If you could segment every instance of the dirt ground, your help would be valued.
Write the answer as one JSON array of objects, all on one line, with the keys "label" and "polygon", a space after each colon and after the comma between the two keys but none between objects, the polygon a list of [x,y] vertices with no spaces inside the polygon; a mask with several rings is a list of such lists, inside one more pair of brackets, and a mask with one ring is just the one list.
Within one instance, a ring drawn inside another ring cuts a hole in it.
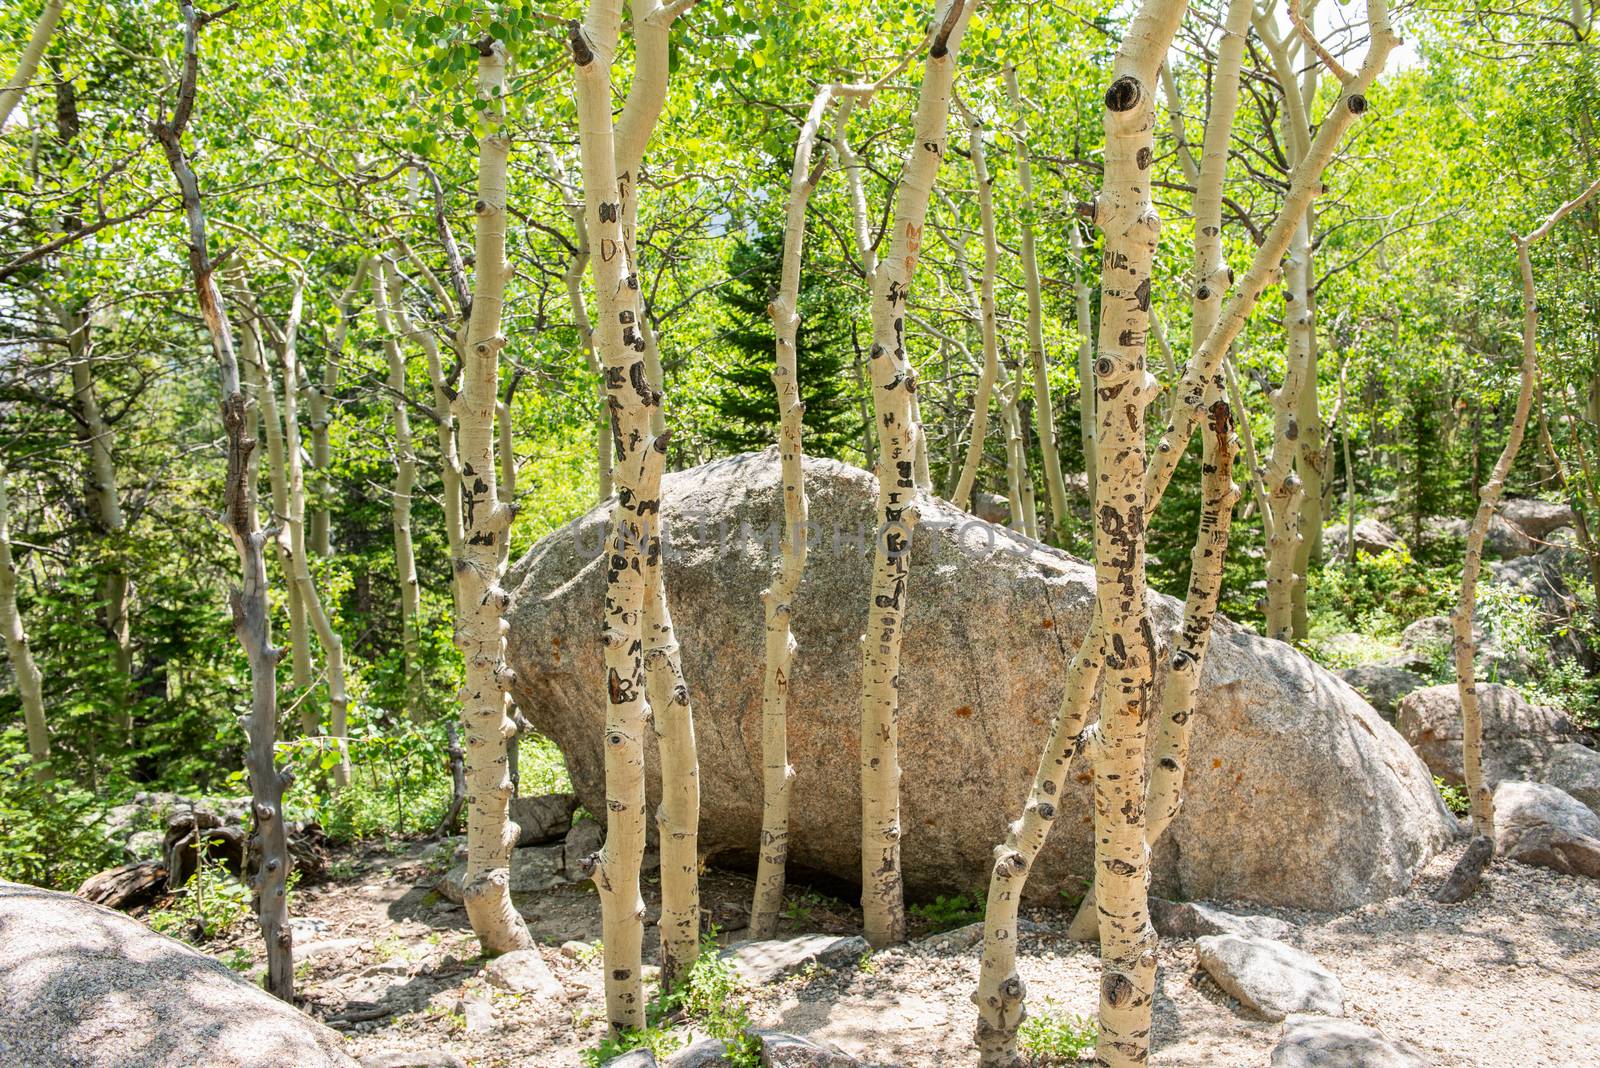
[{"label": "dirt ground", "polygon": [[[1492,868],[1478,894],[1466,905],[1440,906],[1429,900],[1462,847],[1435,859],[1408,894],[1343,914],[1257,909],[1296,925],[1290,941],[1320,959],[1343,982],[1348,1016],[1411,1043],[1441,1068],[1570,1068],[1600,1064],[1600,883],[1505,862]],[[567,998],[562,1002],[508,994],[486,986],[464,910],[438,897],[424,844],[398,843],[358,854],[342,867],[342,878],[296,894],[298,991],[308,1012],[345,1032],[355,1057],[391,1050],[449,1050],[476,1068],[567,1068],[603,1036],[601,964],[595,954],[563,955],[561,944],[599,938],[598,897],[586,883],[519,898],[518,904]],[[970,1065],[978,950],[915,941],[839,971],[820,970],[746,993],[755,1023],[821,1039],[876,1065],[922,1066]],[[1152,1063],[1167,1068],[1265,1067],[1282,1025],[1251,1019],[1198,970],[1192,941],[1162,940]],[[1032,1004],[1093,1016],[1099,970],[1094,949],[1063,938],[1069,913],[1035,909],[1028,914],[1042,929],[1022,939],[1022,971]],[[730,940],[740,938],[751,883],[738,876],[709,872],[703,882],[703,903]],[[794,894],[783,935],[815,931],[853,933],[858,917],[840,903],[801,891]],[[206,947],[224,960],[256,953],[254,931]],[[655,885],[645,890],[652,913]]]}]

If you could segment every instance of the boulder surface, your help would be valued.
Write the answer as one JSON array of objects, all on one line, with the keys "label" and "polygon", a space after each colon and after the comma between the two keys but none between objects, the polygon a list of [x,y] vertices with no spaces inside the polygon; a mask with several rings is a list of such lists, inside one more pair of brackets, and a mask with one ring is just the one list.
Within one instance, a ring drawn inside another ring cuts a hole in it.
[{"label": "boulder surface", "polygon": [[92,1068],[282,1068],[355,1068],[356,1062],[341,1051],[342,1036],[266,993],[215,960],[124,915],[66,894],[0,881],[0,965],[4,994],[0,999],[0,1064]]},{"label": "boulder surface", "polygon": [[1547,784],[1512,780],[1501,783],[1494,791],[1496,851],[1508,859],[1565,873],[1600,878],[1600,818],[1586,806],[1558,788]]},{"label": "boulder surface", "polygon": [[[1528,703],[1515,689],[1502,684],[1479,682],[1475,686],[1483,722],[1484,772],[1489,784],[1508,779],[1536,779],[1558,747],[1583,737],[1568,717],[1557,709]],[[1452,683],[1427,687],[1409,693],[1400,700],[1395,721],[1396,728],[1417,753],[1432,773],[1452,785],[1464,785],[1461,708],[1457,684]]]},{"label": "boulder surface", "polygon": [[[1297,651],[1219,618],[1202,680],[1185,806],[1156,853],[1157,887],[1189,897],[1321,908],[1351,907],[1400,892],[1456,830],[1419,759],[1358,694]],[[1090,566],[924,495],[911,557],[899,720],[904,876],[912,896],[986,886],[994,846],[1019,811],[1061,696],[1066,667],[1089,624],[1095,589]],[[764,635],[760,593],[769,583],[782,510],[776,454],[771,449],[668,474],[663,489],[666,582],[696,716],[702,789],[701,849],[728,862],[752,862],[762,812],[761,699]],[[859,879],[859,642],[866,620],[875,479],[866,472],[832,461],[806,460],[813,546],[792,616],[798,647],[790,689],[791,868]],[[603,664],[599,635],[608,508],[603,505],[536,544],[505,579],[513,595],[507,648],[520,707],[567,756],[575,790],[587,811],[603,814]],[[1053,833],[1029,881],[1030,896],[1055,899],[1064,887],[1078,893],[1092,866],[1090,773],[1081,762],[1068,780]],[[1153,622],[1163,641],[1176,631],[1181,605],[1160,595],[1152,597]],[[660,795],[652,741],[646,761],[652,798]]]}]

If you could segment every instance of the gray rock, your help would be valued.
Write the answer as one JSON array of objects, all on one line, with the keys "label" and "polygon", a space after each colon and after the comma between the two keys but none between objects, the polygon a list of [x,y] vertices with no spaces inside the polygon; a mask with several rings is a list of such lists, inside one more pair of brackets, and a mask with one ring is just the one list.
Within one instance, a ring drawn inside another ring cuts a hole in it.
[{"label": "gray rock", "polygon": [[[511,893],[537,893],[567,882],[564,846],[556,845],[515,848],[512,850],[510,887]],[[463,904],[463,891],[466,875],[466,863],[454,865],[435,885],[434,889],[443,897],[457,904]]]},{"label": "gray rock", "polygon": [[1286,1020],[1280,1040],[1271,1053],[1271,1068],[1431,1068],[1430,1063],[1413,1047],[1406,1043],[1389,1039],[1380,1032],[1348,1020],[1297,1014]]},{"label": "gray rock", "polygon": [[1600,815],[1600,752],[1577,743],[1567,743],[1555,746],[1543,769],[1542,780],[1562,790]]},{"label": "gray rock", "polygon": [[1498,504],[1498,511],[1501,516],[1513,523],[1532,538],[1542,540],[1558,528],[1573,526],[1577,520],[1570,505],[1564,502],[1551,502],[1530,498],[1505,498]]},{"label": "gray rock", "polygon": [[[976,921],[964,926],[926,936],[916,941],[918,946],[936,952],[959,952],[976,947],[982,942],[985,932],[985,921]],[[1019,919],[1016,924],[1018,936],[1039,934],[1047,929],[1042,925],[1025,919]]]},{"label": "gray rock", "polygon": [[728,947],[723,954],[741,979],[751,985],[762,985],[773,982],[810,964],[828,968],[836,968],[856,963],[870,948],[861,936],[838,936],[814,934],[794,938],[743,942]]},{"label": "gray rock", "polygon": [[1003,525],[1010,521],[1010,503],[1008,498],[997,494],[976,490],[973,495],[973,504],[972,513],[990,523]]},{"label": "gray rock", "polygon": [[487,994],[479,990],[469,990],[455,1003],[454,1012],[464,1018],[466,1031],[470,1033],[479,1033],[493,1030],[496,1026],[496,1015],[492,1004]]},{"label": "gray rock", "polygon": [[362,1057],[360,1061],[361,1068],[467,1068],[466,1062],[458,1056],[447,1051],[434,1049],[413,1051],[384,1051]]},{"label": "gray rock", "polygon": [[544,844],[563,838],[571,827],[573,814],[577,806],[577,798],[568,792],[531,797],[516,797],[510,801],[510,816],[519,828],[518,847]]},{"label": "gray rock", "polygon": [[1237,999],[1244,1008],[1268,1020],[1280,1020],[1294,1013],[1316,1013],[1324,1015],[1343,1015],[1343,988],[1335,976],[1313,957],[1282,942],[1253,935],[1222,934],[1202,937],[1195,944],[1199,963],[1226,993]]},{"label": "gray rock", "polygon": [[[583,859],[599,851],[604,843],[604,827],[592,817],[585,817],[574,823],[565,838],[564,850],[567,860],[568,878],[574,881],[584,878],[581,869]],[[601,794],[595,810],[604,811],[603,798],[603,773]],[[705,761],[702,756],[702,768]]]},{"label": "gray rock", "polygon": [[1195,939],[1207,936],[1226,934],[1281,939],[1291,936],[1295,928],[1287,922],[1273,917],[1257,915],[1239,915],[1199,902],[1175,903],[1153,896],[1149,903],[1152,922],[1158,933],[1165,937]]},{"label": "gray rock", "polygon": [[86,1068],[179,1068],[195,1064],[212,1068],[355,1068],[356,1062],[342,1051],[343,1037],[258,988],[217,961],[126,916],[66,894],[0,880],[0,975],[4,975],[4,995],[0,997],[0,1064]]},{"label": "gray rock", "polygon": [[602,1068],[658,1068],[658,1061],[650,1050],[641,1047],[606,1062]]},{"label": "gray rock", "polygon": [[[1492,516],[1486,532],[1484,544],[1485,555],[1508,559],[1528,555],[1538,550],[1539,546],[1519,527],[1497,514]],[[1431,541],[1448,541],[1464,543],[1470,527],[1470,520],[1461,518],[1427,517],[1424,522],[1425,539]]]},{"label": "gray rock", "polygon": [[[1573,741],[1580,732],[1560,710],[1531,704],[1510,686],[1480,682],[1475,685],[1483,721],[1484,769],[1490,784],[1507,779],[1535,778],[1558,746]],[[1394,725],[1433,774],[1453,785],[1463,785],[1461,710],[1457,687],[1454,683],[1418,689],[1401,699]]]},{"label": "gray rock", "polygon": [[769,1030],[753,1029],[749,1032],[760,1042],[762,1068],[857,1068],[861,1062],[835,1049],[795,1035]]},{"label": "gray rock", "polygon": [[1600,817],[1583,804],[1556,787],[1546,784],[1511,780],[1500,783],[1494,793],[1496,847],[1499,854],[1508,859],[1565,873],[1600,878]]},{"label": "gray rock", "polygon": [[706,1038],[697,1041],[674,1054],[668,1061],[668,1068],[724,1068],[731,1063],[726,1056],[726,1045],[721,1039]]},{"label": "gray rock", "polygon": [[485,966],[483,974],[486,981],[492,985],[516,994],[531,994],[546,998],[559,998],[565,993],[536,948],[509,952],[494,959]]},{"label": "gray rock", "polygon": [[1403,667],[1389,664],[1366,664],[1333,672],[1369,701],[1387,722],[1394,723],[1399,700],[1411,692],[1427,685],[1426,680],[1419,675]]},{"label": "gray rock", "polygon": [[[1584,666],[1591,669],[1597,666],[1596,652],[1585,643],[1582,629],[1568,627],[1576,604],[1567,577],[1567,573],[1578,571],[1584,566],[1584,557],[1578,549],[1557,544],[1525,557],[1491,563],[1485,585],[1503,587],[1533,602],[1537,610],[1539,628],[1544,633],[1549,651],[1556,656],[1576,659]],[[1543,654],[1539,649],[1518,649],[1523,655],[1518,666],[1526,672]],[[1506,635],[1502,638],[1497,632],[1495,645],[1514,648],[1527,644],[1524,635]],[[1487,619],[1480,597],[1478,623],[1494,624],[1494,619]]]},{"label": "gray rock", "polygon": [[[1384,552],[1405,547],[1405,543],[1389,525],[1380,520],[1369,517],[1358,521],[1354,528],[1356,552],[1374,556],[1380,555]],[[1349,533],[1344,523],[1326,525],[1323,530],[1324,559],[1345,559]]]},{"label": "gray rock", "polygon": [[[1397,894],[1456,831],[1423,766],[1367,703],[1300,653],[1219,619],[1204,673],[1185,803],[1157,856],[1157,887],[1186,896],[1338,909]],[[1092,568],[924,495],[913,550],[901,689],[903,872],[910,896],[949,892],[988,878],[994,841],[1023,804],[1074,647],[1086,631],[1095,595]],[[778,465],[771,452],[733,457],[667,475],[663,496],[666,578],[696,711],[702,790],[701,850],[751,859],[761,823],[760,702],[764,638],[760,591],[770,582],[771,550],[764,532],[782,525]],[[806,460],[816,539],[793,613],[799,649],[791,682],[790,759],[798,774],[791,810],[790,864],[858,879],[859,772],[856,737],[874,480],[870,474],[830,460]],[[589,812],[605,812],[601,721],[605,674],[595,629],[605,582],[598,551],[609,513],[603,506],[539,542],[505,579],[514,593],[508,640],[519,705],[566,754],[577,794]],[[1062,887],[1080,888],[1092,867],[1092,802],[1086,768],[1069,777],[1053,832],[1028,883],[1030,898],[1055,899]],[[1163,639],[1174,633],[1182,607],[1170,597],[1154,596],[1150,608]],[[659,794],[654,750],[646,758],[651,797]]]}]

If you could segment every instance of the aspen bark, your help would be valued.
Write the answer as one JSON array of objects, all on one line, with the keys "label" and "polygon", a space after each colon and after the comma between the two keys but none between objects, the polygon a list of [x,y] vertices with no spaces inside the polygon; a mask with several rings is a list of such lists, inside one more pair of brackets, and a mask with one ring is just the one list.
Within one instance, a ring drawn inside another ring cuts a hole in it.
[{"label": "aspen bark", "polygon": [[259,924],[267,950],[267,990],[287,1002],[293,1002],[292,931],[288,925],[286,882],[290,867],[282,800],[293,774],[276,766],[274,756],[277,722],[275,666],[282,652],[272,646],[264,547],[273,532],[259,529],[254,493],[255,470],[251,458],[255,443],[250,434],[254,421],[243,392],[231,329],[207,249],[206,221],[198,182],[181,140],[193,112],[198,72],[198,36],[210,17],[196,12],[190,0],[180,0],[184,39],[179,87],[172,116],[153,123],[152,132],[161,146],[180,192],[187,231],[188,261],[199,306],[219,366],[227,463],[224,520],[240,559],[242,585],[230,593],[234,631],[249,660],[252,689],[250,714],[242,719],[248,739],[246,764],[251,790],[255,830],[250,844],[258,862],[253,887]]},{"label": "aspen bark", "polygon": [[1004,70],[1005,83],[1014,113],[1013,136],[1017,157],[1017,175],[1021,200],[1019,253],[1027,302],[1027,334],[1034,395],[1034,411],[1051,514],[1051,524],[1058,540],[1064,540],[1067,532],[1066,491],[1056,439],[1054,416],[1044,349],[1042,293],[1035,241],[1034,218],[1037,207],[1034,199],[1028,129],[1023,114],[1024,105],[1013,66],[1009,65]]},{"label": "aspen bark", "polygon": [[0,129],[4,128],[12,112],[30,85],[46,49],[55,31],[66,0],[45,0],[43,8],[35,23],[28,42],[10,79],[0,91]]},{"label": "aspen bark", "polygon": [[44,782],[50,779],[49,763],[51,751],[42,694],[42,675],[33,657],[16,598],[16,573],[9,530],[9,503],[5,472],[0,468],[0,624],[22,707],[28,747],[35,781]]},{"label": "aspen bark", "polygon": [[1295,465],[1302,428],[1298,424],[1302,392],[1316,387],[1309,379],[1312,372],[1307,330],[1310,312],[1305,296],[1308,287],[1309,225],[1303,218],[1290,247],[1285,274],[1285,317],[1291,324],[1283,380],[1270,398],[1274,414],[1274,444],[1262,474],[1272,518],[1272,534],[1267,544],[1267,635],[1287,642],[1293,638],[1293,593],[1303,534],[1301,530],[1306,487]]},{"label": "aspen bark", "polygon": [[505,745],[514,729],[506,714],[506,692],[512,675],[504,660],[505,609],[510,597],[500,585],[502,540],[509,535],[512,507],[498,498],[495,424],[500,354],[507,341],[500,331],[505,287],[511,270],[505,258],[507,174],[511,135],[503,128],[506,58],[503,45],[486,37],[478,42],[477,96],[481,102],[475,236],[475,266],[469,318],[465,325],[461,392],[450,402],[458,427],[463,542],[455,559],[456,641],[465,662],[460,699],[468,782],[468,851],[464,898],[469,920],[486,953],[502,953],[531,946],[532,941],[509,896],[509,863],[517,832],[509,817],[510,786]]},{"label": "aspen bark", "polygon": [[426,711],[423,707],[419,628],[421,615],[420,594],[411,526],[412,500],[417,474],[417,462],[413,445],[408,408],[406,365],[389,305],[389,286],[383,270],[371,272],[375,317],[382,336],[388,368],[388,386],[392,408],[396,475],[392,503],[392,521],[397,582],[400,590],[402,656],[405,679],[406,710],[414,721],[423,721]]},{"label": "aspen bark", "polygon": [[358,263],[354,277],[338,301],[339,316],[324,363],[321,381],[317,383],[302,371],[311,437],[311,485],[313,497],[309,511],[308,530],[311,551],[324,558],[332,556],[330,504],[332,487],[329,475],[331,464],[331,447],[329,430],[331,423],[331,401],[338,388],[342,369],[342,355],[357,296],[372,266],[370,259],[363,258]]},{"label": "aspen bark", "polygon": [[1102,970],[1097,1061],[1112,1068],[1146,1063],[1154,989],[1156,939],[1148,917],[1149,850],[1145,840],[1146,743],[1156,644],[1146,606],[1144,543],[1145,409],[1159,391],[1144,365],[1152,268],[1160,222],[1151,194],[1149,169],[1153,160],[1156,76],[1186,8],[1185,0],[1146,0],[1119,49],[1105,100],[1105,167],[1103,188],[1093,205],[1094,221],[1104,236],[1101,315],[1094,378],[1097,397],[1094,532],[1098,610],[1105,627],[1105,677],[1098,729],[1091,744],[1094,767],[1096,905],[1100,921]]},{"label": "aspen bark", "polygon": [[1577,197],[1559,207],[1528,235],[1514,237],[1522,288],[1523,318],[1519,392],[1506,443],[1480,495],[1480,502],[1467,537],[1460,598],[1451,615],[1453,634],[1452,651],[1463,721],[1463,765],[1475,834],[1493,841],[1495,834],[1492,786],[1484,778],[1482,755],[1482,719],[1474,676],[1475,649],[1472,633],[1476,588],[1482,564],[1482,550],[1487,530],[1524,437],[1538,378],[1537,334],[1539,313],[1529,246],[1546,236],[1560,220],[1592,199],[1600,189],[1599,179]]},{"label": "aspen bark", "polygon": [[[1259,298],[1270,283],[1310,202],[1322,189],[1321,174],[1330,163],[1345,132],[1367,108],[1366,93],[1381,72],[1390,52],[1398,45],[1385,0],[1367,0],[1368,47],[1359,71],[1343,82],[1340,93],[1311,140],[1306,152],[1291,170],[1289,188],[1279,212],[1264,236],[1243,278],[1222,309],[1215,326],[1192,354],[1181,382],[1175,387],[1174,411],[1145,474],[1146,513],[1153,512],[1194,432],[1208,414],[1207,398],[1223,385],[1219,379],[1222,359],[1244,325]],[[1297,96],[1291,91],[1285,95],[1293,101]]]},{"label": "aspen bark", "polygon": [[829,85],[817,93],[798,136],[790,179],[779,291],[767,308],[775,330],[775,364],[773,374],[779,417],[779,448],[784,514],[779,553],[770,587],[762,592],[765,618],[765,666],[763,684],[763,817],[757,873],[750,917],[750,938],[774,938],[783,897],[789,832],[789,801],[795,772],[788,762],[787,737],[788,686],[796,644],[791,625],[792,610],[806,561],[809,512],[803,470],[803,413],[795,343],[800,320],[797,308],[802,266],[807,205],[827,163],[825,158],[813,169],[811,161],[819,127],[835,93]]},{"label": "aspen bark", "polygon": [[[999,371],[999,357],[995,282],[998,271],[999,250],[993,204],[992,179],[987,169],[982,122],[975,113],[963,108],[969,131],[969,149],[977,195],[984,252],[984,261],[979,290],[978,310],[983,352],[983,363],[973,401],[973,421],[966,454],[951,502],[970,511],[976,478],[984,453],[987,438],[990,403]],[[965,281],[970,294],[971,285],[969,276]],[[1013,508],[1021,508],[1018,500]]]},{"label": "aspen bark", "polygon": [[900,861],[898,726],[900,657],[912,535],[917,520],[915,470],[919,430],[912,410],[917,381],[905,349],[904,307],[915,272],[929,201],[943,154],[959,44],[975,5],[968,0],[944,0],[935,8],[933,33],[915,111],[913,143],[896,198],[889,250],[874,277],[871,311],[873,342],[869,361],[878,434],[876,532],[867,631],[864,635],[860,737],[862,828],[862,902],[865,938],[876,948],[904,941],[905,917]]},{"label": "aspen bark", "polygon": [[1080,415],[1080,441],[1084,457],[1086,485],[1091,496],[1097,481],[1094,442],[1095,430],[1095,391],[1093,385],[1094,341],[1088,259],[1079,222],[1074,218],[1068,224],[1069,244],[1074,265],[1074,308],[1079,343],[1077,361]]}]

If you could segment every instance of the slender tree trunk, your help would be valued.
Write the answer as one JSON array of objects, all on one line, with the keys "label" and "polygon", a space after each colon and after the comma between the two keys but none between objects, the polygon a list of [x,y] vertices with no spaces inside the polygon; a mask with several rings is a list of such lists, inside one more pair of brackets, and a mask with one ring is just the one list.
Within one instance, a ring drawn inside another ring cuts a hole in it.
[{"label": "slender tree trunk", "polygon": [[1274,415],[1274,441],[1263,479],[1272,513],[1273,536],[1268,542],[1266,568],[1267,593],[1266,634],[1284,641],[1293,640],[1295,569],[1303,539],[1302,525],[1306,487],[1295,465],[1302,428],[1298,423],[1302,392],[1315,386],[1308,381],[1311,371],[1311,353],[1306,345],[1310,312],[1305,298],[1308,280],[1309,228],[1303,219],[1291,244],[1285,272],[1285,317],[1289,324],[1284,379],[1270,397]]},{"label": "slender tree trunk", "polygon": [[[970,511],[976,479],[984,454],[988,433],[989,409],[999,371],[998,335],[995,290],[999,253],[993,204],[992,179],[987,169],[982,123],[976,114],[963,108],[969,131],[969,147],[978,199],[984,254],[984,262],[979,291],[978,309],[983,351],[983,363],[974,397],[971,435],[952,501],[956,506]],[[963,276],[970,294],[971,282],[963,262]]]},{"label": "slender tree trunk", "polygon": [[36,664],[25,631],[16,596],[16,571],[9,532],[9,504],[4,470],[0,468],[0,623],[23,711],[29,755],[33,765],[33,778],[40,783],[51,778],[49,767],[51,751],[42,695],[42,674]]},{"label": "slender tree trunk", "polygon": [[12,76],[0,91],[0,129],[4,128],[12,112],[31,83],[46,49],[54,33],[66,0],[46,0]]},{"label": "slender tree trunk", "polygon": [[912,409],[917,383],[904,346],[904,312],[920,249],[928,205],[943,154],[959,44],[975,5],[968,0],[944,0],[935,8],[933,34],[915,112],[912,148],[897,195],[889,252],[875,274],[871,310],[873,341],[870,364],[878,435],[876,533],[867,629],[863,642],[862,704],[860,746],[862,826],[862,901],[865,937],[875,948],[898,943],[906,936],[900,860],[898,724],[900,656],[913,529],[917,520],[915,470],[920,432]]},{"label": "slender tree trunk", "polygon": [[1051,523],[1058,541],[1065,541],[1067,530],[1066,492],[1057,445],[1053,409],[1044,350],[1042,297],[1033,220],[1037,207],[1034,199],[1028,131],[1023,115],[1024,105],[1013,66],[1008,65],[1003,72],[1014,115],[1013,132],[1017,156],[1018,183],[1022,201],[1020,220],[1020,257],[1027,300],[1027,331],[1030,364],[1032,369],[1036,424],[1051,512]]},{"label": "slender tree trunk", "polygon": [[1094,343],[1089,266],[1080,223],[1074,218],[1068,224],[1069,241],[1074,266],[1074,301],[1076,325],[1079,339],[1078,360],[1080,423],[1080,443],[1083,450],[1087,489],[1092,496],[1097,480],[1094,441],[1096,424],[1093,379]]},{"label": "slender tree trunk", "polygon": [[388,366],[388,387],[392,408],[396,473],[392,505],[392,520],[397,583],[400,590],[401,638],[407,712],[414,721],[421,722],[426,718],[422,694],[422,670],[420,660],[420,586],[417,573],[411,523],[413,493],[417,475],[417,464],[410,425],[406,364],[390,310],[389,283],[381,270],[372,272],[374,307],[377,324],[381,332]]},{"label": "slender tree trunk", "polygon": [[750,937],[757,939],[774,938],[783,897],[789,832],[789,802],[795,770],[788,764],[787,707],[789,681],[796,644],[791,625],[793,606],[806,561],[809,512],[803,470],[803,413],[795,343],[800,320],[797,306],[802,267],[807,205],[827,163],[825,158],[813,169],[811,161],[819,127],[835,95],[833,86],[819,90],[798,136],[790,181],[779,291],[767,308],[775,330],[775,364],[773,374],[779,417],[779,448],[784,508],[784,523],[772,583],[763,593],[766,643],[763,688],[763,818],[757,873],[750,918]]},{"label": "slender tree trunk", "polygon": [[1476,588],[1482,565],[1482,550],[1487,530],[1524,437],[1538,377],[1537,333],[1539,312],[1529,246],[1549,233],[1560,220],[1589,201],[1600,189],[1598,180],[1577,197],[1558,208],[1528,235],[1514,237],[1522,285],[1523,308],[1522,351],[1519,394],[1505,445],[1480,495],[1480,503],[1468,533],[1460,596],[1451,616],[1453,633],[1452,650],[1463,722],[1463,766],[1475,834],[1493,841],[1495,832],[1492,786],[1485,779],[1482,758],[1482,719],[1474,675],[1475,648],[1472,635]]},{"label": "slender tree trunk", "polygon": [[[1177,401],[1145,477],[1146,512],[1153,512],[1195,430],[1208,415],[1207,398],[1220,386],[1221,362],[1276,271],[1312,199],[1322,191],[1321,175],[1332,159],[1345,132],[1367,108],[1365,93],[1380,74],[1389,54],[1399,42],[1393,30],[1385,0],[1367,0],[1369,45],[1360,69],[1343,82],[1341,92],[1318,128],[1302,158],[1292,168],[1289,188],[1279,212],[1263,238],[1245,274],[1223,308],[1214,327],[1192,355],[1176,391]],[[1292,89],[1285,96],[1295,99]]]},{"label": "slender tree trunk", "polygon": [[1021,444],[1017,398],[1020,388],[1020,378],[1012,368],[1008,380],[1001,390],[1004,441],[1006,452],[1007,487],[1012,528],[1030,537],[1034,536],[1029,520],[1031,509],[1024,495],[1028,488],[1028,474],[1021,451]]},{"label": "slender tree trunk", "polygon": [[458,427],[462,501],[462,545],[455,561],[456,639],[464,659],[461,717],[466,746],[468,784],[468,854],[464,898],[469,920],[485,952],[493,954],[526,948],[533,943],[509,896],[509,863],[517,832],[509,817],[510,784],[507,773],[506,743],[514,729],[507,716],[505,694],[512,675],[504,660],[504,612],[510,596],[500,587],[501,541],[508,537],[512,508],[498,498],[495,422],[500,354],[507,341],[500,331],[505,286],[511,270],[505,258],[507,171],[511,136],[502,126],[506,59],[502,45],[486,37],[478,42],[477,98],[484,102],[479,140],[474,281],[468,321],[465,325],[462,390],[451,402]]},{"label": "slender tree trunk", "polygon": [[282,800],[293,774],[276,766],[274,756],[277,722],[275,666],[281,652],[272,646],[264,547],[272,532],[259,529],[254,495],[255,473],[251,458],[255,443],[249,434],[254,422],[243,393],[231,330],[207,250],[205,217],[198,183],[181,142],[193,110],[198,72],[198,34],[210,17],[198,14],[189,0],[179,0],[185,35],[177,99],[170,119],[155,124],[152,131],[162,147],[181,194],[187,230],[188,259],[200,310],[219,365],[227,460],[224,519],[240,559],[242,585],[230,595],[235,634],[247,655],[252,683],[251,709],[244,721],[248,742],[246,765],[252,793],[252,812],[256,826],[251,849],[258,862],[254,886],[258,921],[267,949],[267,990],[290,1004],[293,1000],[292,930],[288,925],[286,882],[290,867]]},{"label": "slender tree trunk", "polygon": [[311,551],[324,558],[332,557],[330,502],[332,497],[330,428],[332,399],[338,389],[342,368],[342,355],[357,296],[372,266],[370,259],[363,258],[358,263],[355,275],[338,301],[339,315],[324,364],[321,382],[317,384],[302,370],[311,436],[312,500],[309,512],[309,537]]}]

